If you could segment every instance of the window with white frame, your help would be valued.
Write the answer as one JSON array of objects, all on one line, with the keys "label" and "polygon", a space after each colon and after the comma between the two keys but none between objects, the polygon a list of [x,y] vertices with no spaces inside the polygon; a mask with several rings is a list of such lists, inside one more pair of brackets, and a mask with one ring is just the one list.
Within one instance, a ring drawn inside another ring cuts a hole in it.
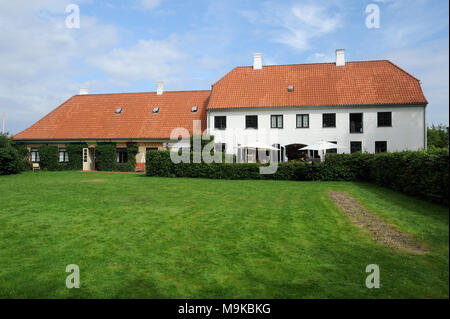
[{"label": "window with white frame", "polygon": [[59,148],[59,162],[69,162],[69,158],[68,153],[66,148]]},{"label": "window with white frame", "polygon": [[127,149],[125,148],[117,148],[116,151],[116,155],[117,163],[126,163],[128,160],[127,154],[128,156]]},{"label": "window with white frame", "polygon": [[36,163],[40,161],[39,152],[38,148],[31,148],[30,152],[31,162]]}]

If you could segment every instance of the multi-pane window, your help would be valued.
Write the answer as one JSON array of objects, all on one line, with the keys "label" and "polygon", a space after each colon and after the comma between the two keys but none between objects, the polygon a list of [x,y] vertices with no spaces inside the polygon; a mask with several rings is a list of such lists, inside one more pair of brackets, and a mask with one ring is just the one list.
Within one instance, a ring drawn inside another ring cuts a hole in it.
[{"label": "multi-pane window", "polygon": [[30,152],[31,162],[36,163],[34,162],[38,162],[40,161],[39,152],[38,148],[31,148]]},{"label": "multi-pane window", "polygon": [[296,127],[299,128],[309,128],[309,114],[297,114],[296,117]]},{"label": "multi-pane window", "polygon": [[59,162],[69,162],[69,158],[68,153],[66,149],[67,148],[60,148],[59,151]]},{"label": "multi-pane window", "polygon": [[387,152],[387,142],[385,141],[376,141],[375,144],[375,153],[380,153]]},{"label": "multi-pane window", "polygon": [[[337,148],[333,148],[331,149],[327,149],[326,152],[327,154],[332,153],[337,153]],[[329,141],[329,143],[337,144],[337,141]]]},{"label": "multi-pane window", "polygon": [[125,148],[117,148],[116,151],[116,157],[117,163],[126,163],[128,160],[128,156],[127,149]]},{"label": "multi-pane window", "polygon": [[271,128],[283,128],[283,115],[271,115]]},{"label": "multi-pane window", "polygon": [[331,127],[336,127],[336,114],[334,113],[324,113],[323,116],[323,126],[324,128]]},{"label": "multi-pane window", "polygon": [[350,113],[349,120],[350,118],[350,133],[363,133],[363,113]]},{"label": "multi-pane window", "polygon": [[378,127],[388,127],[392,126],[392,112],[378,112],[377,115],[377,123]]},{"label": "multi-pane window", "polygon": [[245,118],[246,127],[247,129],[250,128],[257,129],[258,127],[258,119],[257,115],[247,115]]},{"label": "multi-pane window", "polygon": [[217,129],[226,129],[226,116],[215,116],[214,119],[214,128]]},{"label": "multi-pane window", "polygon": [[362,142],[360,141],[354,141],[350,142],[350,149],[351,153],[361,152],[362,150]]},{"label": "multi-pane window", "polygon": [[215,152],[220,152],[225,153],[226,151],[226,143],[215,143]]}]

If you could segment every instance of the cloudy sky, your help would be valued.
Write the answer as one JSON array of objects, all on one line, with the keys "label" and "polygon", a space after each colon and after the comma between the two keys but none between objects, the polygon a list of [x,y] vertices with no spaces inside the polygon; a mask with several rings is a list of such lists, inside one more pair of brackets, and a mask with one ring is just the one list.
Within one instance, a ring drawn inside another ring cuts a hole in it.
[{"label": "cloudy sky", "polygon": [[[346,48],[346,60],[389,59],[421,80],[424,92],[429,102],[428,113],[429,123],[448,123],[449,111],[449,13],[447,0],[359,0],[349,1],[327,0],[303,1],[209,0],[131,0],[125,1],[101,0],[0,0],[0,115],[6,114],[5,129],[13,134],[29,126],[77,92],[80,86],[88,86],[91,93],[155,91],[157,80],[164,79],[166,90],[206,89],[235,66],[251,65],[253,52],[263,52],[263,64],[290,64],[334,61],[335,48]],[[366,7],[371,4],[377,4],[380,14],[380,28],[366,28]],[[65,21],[72,13],[65,13],[69,4],[77,4],[80,10],[80,28],[68,28]]]}]

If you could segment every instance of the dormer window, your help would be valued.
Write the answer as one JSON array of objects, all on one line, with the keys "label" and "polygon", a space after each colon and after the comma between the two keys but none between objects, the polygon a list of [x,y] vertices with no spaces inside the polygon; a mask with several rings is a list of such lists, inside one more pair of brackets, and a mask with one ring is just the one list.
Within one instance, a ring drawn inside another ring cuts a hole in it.
[{"label": "dormer window", "polygon": [[293,92],[294,90],[294,86],[292,85],[290,86],[288,86],[288,92]]},{"label": "dormer window", "polygon": [[191,112],[197,112],[198,111],[198,107],[197,106],[193,106],[191,109]]},{"label": "dormer window", "polygon": [[118,108],[115,110],[115,114],[121,114],[122,110],[122,108]]},{"label": "dormer window", "polygon": [[154,107],[153,109],[153,113],[158,113],[159,111],[159,107]]}]

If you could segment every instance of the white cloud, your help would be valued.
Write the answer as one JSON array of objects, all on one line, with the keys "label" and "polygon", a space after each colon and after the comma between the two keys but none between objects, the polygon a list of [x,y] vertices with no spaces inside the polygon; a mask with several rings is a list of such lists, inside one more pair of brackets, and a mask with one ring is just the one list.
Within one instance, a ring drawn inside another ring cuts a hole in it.
[{"label": "white cloud", "polygon": [[448,124],[449,112],[449,56],[448,39],[440,39],[427,42],[419,47],[396,50],[387,54],[387,58],[389,59],[416,77],[421,80],[422,89],[429,103],[427,110],[428,123],[444,123]]},{"label": "white cloud", "polygon": [[160,5],[160,0],[138,0],[136,4],[137,9],[138,8],[142,8],[145,10],[150,10],[154,9]]},{"label": "white cloud", "polygon": [[66,99],[77,92],[77,87],[82,84],[75,80],[80,71],[81,61],[85,55],[99,54],[109,49],[118,42],[118,30],[113,26],[100,24],[96,19],[83,14],[83,10],[81,6],[81,29],[69,29],[65,27],[65,6],[73,1],[47,0],[42,1],[11,1],[3,3],[0,13],[0,61],[0,113],[5,112],[7,116],[7,128],[15,133],[29,125],[50,111]]},{"label": "white cloud", "polygon": [[161,79],[168,81],[175,77],[183,71],[183,61],[187,60],[188,56],[176,47],[177,38],[173,36],[168,38],[170,39],[157,41],[153,40],[141,40],[136,44],[128,48],[123,48],[115,49],[104,55],[95,56],[87,60],[88,63],[108,74],[110,79],[118,83],[120,82],[125,85],[135,81],[142,80],[156,81]]},{"label": "white cloud", "polygon": [[299,50],[306,50],[311,48],[310,40],[335,31],[340,27],[342,23],[340,15],[334,12],[332,13],[328,6],[315,3],[303,4],[296,4],[288,6],[282,6],[272,3],[267,3],[263,5],[262,13],[255,11],[241,11],[240,14],[252,23],[261,23],[270,25],[277,29],[272,35],[272,41],[285,44]]}]

